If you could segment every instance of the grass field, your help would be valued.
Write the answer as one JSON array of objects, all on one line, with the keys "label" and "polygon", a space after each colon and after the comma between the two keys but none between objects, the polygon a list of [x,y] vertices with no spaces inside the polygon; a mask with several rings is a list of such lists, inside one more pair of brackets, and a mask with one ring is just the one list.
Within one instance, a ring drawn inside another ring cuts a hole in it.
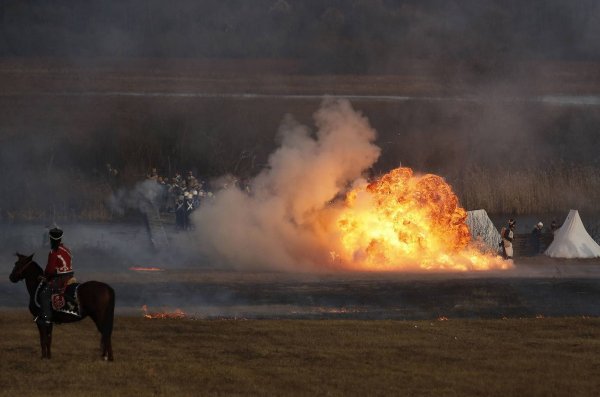
[{"label": "grass field", "polygon": [[600,368],[600,318],[540,318],[495,320],[385,321],[324,320],[320,321],[278,320],[150,320],[141,318],[117,317],[113,340],[116,361],[109,363],[99,361],[98,336],[91,322],[55,327],[53,358],[50,362],[39,358],[37,331],[28,314],[23,311],[3,312],[0,318],[0,343],[1,359],[0,395],[12,396],[49,395],[142,395],[330,395],[420,395],[453,396],[475,395],[496,396],[592,396],[600,394],[600,380],[597,375]]}]

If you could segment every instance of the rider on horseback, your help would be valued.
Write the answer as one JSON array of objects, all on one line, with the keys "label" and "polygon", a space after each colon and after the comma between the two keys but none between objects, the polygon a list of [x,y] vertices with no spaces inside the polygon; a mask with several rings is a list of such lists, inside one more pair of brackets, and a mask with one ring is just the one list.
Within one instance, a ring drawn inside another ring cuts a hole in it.
[{"label": "rider on horseback", "polygon": [[41,325],[46,325],[51,324],[52,316],[52,294],[57,293],[64,289],[73,276],[71,260],[72,259],[70,250],[64,246],[61,242],[63,231],[56,227],[49,231],[51,249],[48,256],[48,262],[42,280],[44,282],[39,293],[40,304],[42,311],[41,315],[36,318],[36,322]]}]

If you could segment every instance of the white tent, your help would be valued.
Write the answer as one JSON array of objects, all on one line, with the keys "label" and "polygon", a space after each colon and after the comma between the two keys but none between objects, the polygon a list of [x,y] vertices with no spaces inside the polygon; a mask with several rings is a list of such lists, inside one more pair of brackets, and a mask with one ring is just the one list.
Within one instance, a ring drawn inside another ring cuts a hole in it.
[{"label": "white tent", "polygon": [[499,249],[499,244],[501,240],[500,234],[487,214],[486,210],[480,209],[478,210],[468,211],[467,216],[466,223],[471,235],[473,241],[479,241],[486,245],[486,251],[490,251],[497,252]]},{"label": "white tent", "polygon": [[558,258],[593,258],[600,257],[600,247],[591,237],[587,232],[582,222],[577,210],[570,210],[570,211],[564,223],[554,234],[554,239],[552,243],[544,253],[548,256]]}]

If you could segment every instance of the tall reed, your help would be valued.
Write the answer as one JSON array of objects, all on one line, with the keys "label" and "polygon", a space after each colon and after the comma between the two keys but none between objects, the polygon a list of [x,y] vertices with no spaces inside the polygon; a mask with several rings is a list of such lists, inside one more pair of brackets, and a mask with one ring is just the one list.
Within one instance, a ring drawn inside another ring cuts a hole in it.
[{"label": "tall reed", "polygon": [[489,213],[522,215],[529,214],[549,213],[571,209],[577,209],[591,213],[600,213],[600,168],[589,166],[567,165],[560,163],[554,163],[547,166],[514,170],[506,169],[488,169],[476,167],[471,167],[465,170],[460,177],[449,178],[449,182],[453,185],[463,206],[468,209],[484,208]]}]

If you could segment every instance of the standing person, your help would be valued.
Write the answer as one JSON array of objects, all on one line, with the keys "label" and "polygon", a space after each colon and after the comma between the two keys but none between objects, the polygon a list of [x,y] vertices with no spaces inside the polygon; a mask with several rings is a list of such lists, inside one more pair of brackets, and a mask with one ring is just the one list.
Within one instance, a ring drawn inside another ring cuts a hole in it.
[{"label": "standing person", "polygon": [[42,312],[35,320],[39,325],[47,325],[51,323],[52,319],[52,306],[51,297],[53,293],[65,287],[74,274],[72,267],[72,258],[70,250],[61,243],[63,231],[56,227],[49,231],[51,249],[49,253],[47,265],[44,272],[43,281],[44,282],[39,295]]},{"label": "standing person", "polygon": [[180,172],[178,171],[176,171],[175,174],[174,178],[173,176],[174,184],[180,185],[180,183],[183,179]]},{"label": "standing person", "polygon": [[193,171],[189,170],[191,171],[188,171],[188,175],[186,179],[188,189],[190,189],[191,190],[200,188],[199,183],[197,179],[193,174]]},{"label": "standing person", "polygon": [[556,220],[553,219],[551,223],[550,230],[551,233],[554,234],[558,228],[558,226]]},{"label": "standing person", "polygon": [[172,182],[169,189],[169,206],[171,209],[171,211],[176,211],[178,204],[179,198],[183,193],[178,181],[176,178],[172,178]]},{"label": "standing person", "polygon": [[153,167],[151,171],[147,176],[147,179],[152,179],[150,180],[158,181],[159,176],[158,173],[157,168]]},{"label": "standing person", "polygon": [[192,193],[192,197],[193,209],[195,209],[199,208],[200,204],[200,198],[199,193],[197,190],[193,190]]},{"label": "standing person", "polygon": [[185,196],[181,195],[177,198],[175,205],[176,225],[176,229],[179,230],[183,230],[185,225],[184,222],[185,212],[184,201],[184,197]]},{"label": "standing person", "polygon": [[191,229],[192,226],[190,221],[190,217],[191,213],[194,211],[193,201],[193,197],[192,193],[186,192],[184,202],[185,211],[184,214],[184,229],[187,230]]},{"label": "standing person", "polygon": [[540,220],[533,229],[531,233],[531,239],[532,245],[533,255],[537,255],[540,253],[541,243],[542,231],[543,227],[543,224]]},{"label": "standing person", "polygon": [[502,236],[501,234],[502,239],[503,255],[504,259],[513,259],[513,249],[514,229],[516,225],[515,220],[511,218],[508,222],[508,227],[502,229]]},{"label": "standing person", "polygon": [[110,163],[106,164],[108,183],[111,188],[111,189],[116,190],[118,187],[118,178],[119,174],[117,169],[113,167]]}]

